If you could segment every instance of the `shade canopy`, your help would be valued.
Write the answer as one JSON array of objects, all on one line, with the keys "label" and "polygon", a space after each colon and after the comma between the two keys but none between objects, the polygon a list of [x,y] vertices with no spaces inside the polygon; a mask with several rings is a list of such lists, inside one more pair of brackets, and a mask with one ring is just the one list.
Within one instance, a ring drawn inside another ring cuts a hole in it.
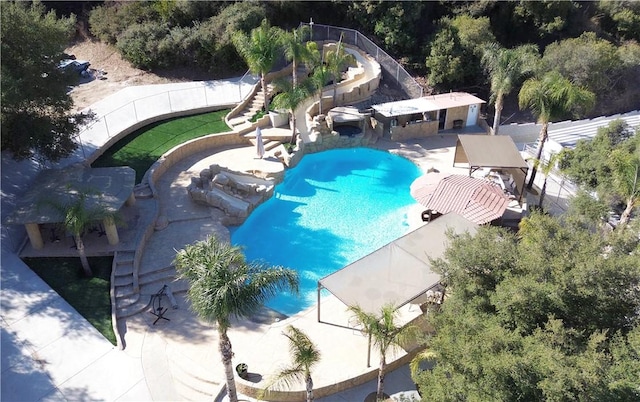
[{"label": "shade canopy", "polygon": [[458,163],[467,163],[469,166],[469,173],[471,175],[476,170],[483,168],[501,170],[508,174],[512,175],[518,191],[521,198],[524,191],[524,184],[528,169],[528,165],[521,155],[517,147],[510,136],[478,135],[458,135],[454,158],[454,166]]},{"label": "shade canopy", "polygon": [[515,144],[510,136],[476,135],[458,135],[454,159],[454,163],[468,163],[471,168],[487,167],[492,168],[519,168],[528,169],[528,165],[521,155]]},{"label": "shade canopy", "polygon": [[[435,188],[430,184],[425,185],[423,192],[419,192],[416,183],[430,183],[443,175],[436,173],[427,173],[413,183],[411,193],[425,208],[444,214],[454,212],[477,224],[485,224],[501,217],[506,209],[510,201],[509,197],[499,185],[486,180],[460,175],[450,174],[440,180]],[[430,175],[434,175],[433,179],[429,179]]]},{"label": "shade canopy", "polygon": [[439,283],[440,275],[432,271],[430,259],[437,259],[442,257],[449,244],[446,234],[449,229],[458,234],[466,232],[473,234],[477,229],[477,225],[459,215],[452,213],[440,217],[392,242],[319,281],[319,288],[324,287],[347,306],[358,306],[368,313],[379,314],[383,306],[390,304],[400,307],[417,298]]}]

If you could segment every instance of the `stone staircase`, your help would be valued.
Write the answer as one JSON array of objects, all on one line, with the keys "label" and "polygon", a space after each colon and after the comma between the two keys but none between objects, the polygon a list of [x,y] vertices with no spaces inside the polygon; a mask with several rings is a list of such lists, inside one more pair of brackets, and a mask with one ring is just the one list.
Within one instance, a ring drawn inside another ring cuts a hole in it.
[{"label": "stone staircase", "polygon": [[232,129],[232,130],[241,134],[251,131],[254,129],[250,121],[258,112],[264,109],[265,104],[265,100],[267,96],[271,97],[275,91],[275,87],[271,84],[267,84],[267,92],[266,96],[262,89],[259,89],[250,101],[246,105],[243,109],[238,112],[234,117],[228,119],[228,123]]}]

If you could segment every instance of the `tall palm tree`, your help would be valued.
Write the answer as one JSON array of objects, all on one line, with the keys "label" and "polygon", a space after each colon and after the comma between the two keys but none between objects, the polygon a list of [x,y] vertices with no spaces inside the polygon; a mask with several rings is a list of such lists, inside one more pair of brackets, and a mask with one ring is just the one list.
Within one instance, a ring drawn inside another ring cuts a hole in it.
[{"label": "tall palm tree", "polygon": [[297,73],[298,64],[301,62],[305,62],[309,57],[309,51],[305,41],[306,34],[309,30],[309,27],[304,25],[297,28],[292,29],[292,31],[284,31],[282,34],[281,41],[286,59],[292,62],[293,73],[292,71],[293,86],[297,86],[298,82]]},{"label": "tall palm tree", "polygon": [[311,374],[312,367],[318,363],[321,356],[319,351],[314,344],[303,331],[293,326],[289,325],[284,333],[289,341],[289,348],[292,358],[292,365],[284,368],[279,372],[265,389],[262,394],[268,394],[268,389],[277,387],[281,382],[288,386],[295,382],[304,381],[306,385],[306,398],[307,402],[313,401],[313,382]]},{"label": "tall palm tree", "polygon": [[230,401],[237,402],[237,397],[232,360],[233,355],[232,348],[227,332],[231,324],[230,317],[245,318],[257,312],[264,305],[265,301],[283,291],[287,290],[298,291],[298,277],[295,271],[281,267],[271,267],[255,262],[247,263],[241,248],[218,240],[211,235],[206,239],[187,246],[177,252],[174,262],[180,278],[187,279],[190,284],[187,296],[191,303],[191,308],[198,316],[206,321],[217,324],[219,339],[219,348],[226,375],[226,387]]},{"label": "tall palm tree", "polygon": [[319,103],[318,114],[322,114],[322,94],[324,89],[328,84],[331,81],[332,75],[328,65],[324,63],[324,55],[318,48],[316,42],[307,42],[307,67],[312,71],[312,75],[309,78],[310,87],[312,92],[318,95]]},{"label": "tall palm tree", "polygon": [[294,144],[296,143],[297,135],[297,128],[295,110],[305,99],[309,97],[311,92],[307,82],[301,84],[295,85],[284,77],[274,82],[276,89],[280,92],[273,98],[273,106],[277,109],[287,109],[290,115],[290,127],[292,131],[290,143]]},{"label": "tall palm tree", "polygon": [[534,160],[534,166],[542,171],[543,176],[544,174],[544,179],[539,198],[538,206],[541,210],[543,207],[543,203],[546,192],[548,176],[553,169],[560,155],[556,153],[552,153],[548,160]]},{"label": "tall palm tree", "polygon": [[482,58],[482,63],[490,78],[491,88],[491,97],[490,101],[495,103],[495,110],[492,133],[497,136],[499,128],[503,106],[504,97],[510,93],[521,78],[527,74],[532,73],[536,67],[538,56],[538,49],[536,45],[529,44],[510,49],[501,48],[498,43],[491,43],[485,49]]},{"label": "tall palm tree", "polygon": [[85,276],[90,277],[93,275],[86,253],[83,237],[85,232],[97,221],[106,221],[114,224],[120,221],[120,216],[118,211],[114,211],[106,207],[107,206],[99,201],[89,206],[88,199],[97,192],[86,189],[77,190],[68,186],[67,198],[63,200],[55,199],[46,199],[38,203],[41,205],[45,205],[53,209],[63,217],[62,224],[66,230],[72,234]]},{"label": "tall palm tree", "polygon": [[266,76],[272,69],[282,47],[281,41],[282,37],[282,31],[279,27],[271,27],[265,18],[259,27],[253,29],[248,36],[240,31],[232,36],[232,41],[238,52],[245,60],[251,72],[255,74],[260,74],[261,88],[265,96],[265,110],[269,111],[269,99],[266,88]]},{"label": "tall palm tree", "polygon": [[333,103],[335,107],[337,92],[337,85],[345,68],[350,65],[355,65],[355,57],[344,50],[344,46],[342,42],[343,34],[341,34],[340,39],[337,44],[336,49],[328,51],[324,59],[324,60],[333,79]]},{"label": "tall palm tree", "polygon": [[[595,103],[595,95],[588,90],[575,85],[556,71],[547,72],[542,78],[531,78],[524,82],[519,93],[519,103],[520,109],[530,109],[542,125],[538,141],[538,147],[535,159],[540,161],[544,145],[548,137],[548,126],[550,121],[560,118],[572,111],[580,110],[585,111],[591,109]],[[535,165],[526,188],[531,189],[537,172]]]},{"label": "tall palm tree", "polygon": [[378,401],[384,400],[384,381],[386,369],[386,354],[389,349],[393,347],[402,347],[419,336],[419,328],[413,325],[401,326],[396,325],[397,311],[394,305],[386,305],[381,308],[380,315],[368,313],[358,306],[353,306],[349,307],[349,311],[353,313],[357,322],[363,326],[363,332],[367,334],[378,349],[380,356],[379,370],[376,397]]}]

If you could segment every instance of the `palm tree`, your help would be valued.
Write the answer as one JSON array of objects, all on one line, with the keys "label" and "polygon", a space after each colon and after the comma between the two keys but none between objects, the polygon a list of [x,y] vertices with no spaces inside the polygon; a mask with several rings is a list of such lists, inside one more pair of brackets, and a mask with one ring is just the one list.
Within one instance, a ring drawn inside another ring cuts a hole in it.
[{"label": "palm tree", "polygon": [[270,72],[282,47],[281,43],[282,31],[280,28],[270,26],[265,18],[259,27],[253,29],[249,36],[240,31],[233,35],[232,40],[238,52],[245,60],[251,72],[255,74],[260,74],[261,88],[265,97],[265,110],[269,111],[269,99],[266,88],[266,74]]},{"label": "palm tree", "polygon": [[542,171],[544,178],[543,185],[540,194],[539,199],[538,206],[541,210],[543,207],[543,201],[546,194],[546,191],[548,176],[555,166],[559,154],[556,153],[552,153],[548,160],[534,160],[534,166]]},{"label": "palm tree", "polygon": [[290,115],[290,127],[292,131],[290,143],[294,144],[296,143],[297,131],[295,110],[304,100],[310,96],[310,92],[307,82],[297,85],[293,85],[289,80],[282,78],[274,82],[276,89],[280,92],[273,98],[273,106],[277,109],[287,109]]},{"label": "palm tree", "polygon": [[626,205],[624,210],[620,217],[619,227],[623,227],[629,222],[633,209],[640,204],[640,152],[637,150],[635,155],[618,150],[614,150],[610,157],[612,169],[613,183],[615,187],[615,192],[623,198]]},{"label": "palm tree", "polygon": [[308,48],[304,39],[310,28],[306,26],[301,26],[297,29],[293,28],[291,32],[283,32],[282,34],[281,41],[286,59],[292,62],[293,73],[292,71],[293,86],[297,86],[298,83],[297,74],[298,63],[306,61],[310,56]]},{"label": "palm tree", "polygon": [[534,71],[538,56],[538,49],[536,45],[528,44],[512,49],[506,49],[501,47],[496,43],[491,43],[484,51],[482,58],[482,63],[490,76],[491,88],[491,102],[495,102],[495,112],[493,124],[493,134],[497,136],[500,123],[504,96],[509,94],[520,79],[525,75]]},{"label": "palm tree", "polygon": [[[548,137],[548,125],[551,120],[558,119],[572,111],[580,109],[584,111],[591,109],[595,102],[595,95],[586,89],[576,86],[556,71],[547,72],[542,78],[531,78],[525,81],[519,93],[519,103],[520,109],[530,108],[542,126],[538,141],[538,147],[535,159],[540,161],[544,145]],[[536,174],[536,168],[534,165],[527,188],[531,190]]]},{"label": "palm tree", "polygon": [[247,263],[241,248],[219,241],[211,235],[207,239],[192,244],[177,252],[174,262],[180,278],[189,280],[190,285],[187,296],[191,303],[192,310],[202,319],[217,324],[219,339],[219,349],[225,370],[227,391],[230,401],[238,402],[232,363],[232,346],[227,334],[231,317],[246,318],[257,312],[264,304],[266,300],[286,290],[298,291],[298,277],[295,271],[281,267],[271,267],[255,262]]},{"label": "palm tree", "polygon": [[83,238],[84,233],[97,221],[105,221],[112,224],[120,221],[120,217],[119,213],[108,208],[102,203],[98,201],[95,205],[88,206],[88,199],[91,195],[95,195],[96,191],[86,190],[77,190],[67,186],[68,190],[67,199],[63,201],[59,200],[51,199],[42,200],[39,204],[49,206],[64,217],[62,224],[66,230],[72,234],[85,276],[90,277],[93,275],[86,253]]},{"label": "palm tree", "polygon": [[268,388],[277,387],[279,383],[283,383],[288,386],[293,382],[297,382],[304,380],[306,387],[306,398],[307,402],[313,401],[313,381],[311,375],[311,368],[320,361],[320,352],[313,343],[303,331],[293,326],[289,325],[284,334],[289,339],[289,347],[293,360],[292,365],[284,368],[275,376],[270,385],[263,390],[263,394],[268,393]]},{"label": "palm tree", "polygon": [[383,391],[386,366],[386,354],[390,347],[400,347],[417,338],[419,334],[419,328],[413,325],[405,326],[400,326],[396,325],[397,311],[394,305],[386,305],[381,308],[381,313],[379,316],[374,314],[368,313],[358,306],[353,306],[349,307],[349,311],[353,313],[357,322],[363,326],[363,332],[366,333],[377,347],[380,355],[380,360],[376,398],[379,402],[384,399],[384,391]]},{"label": "palm tree", "polygon": [[328,51],[324,59],[333,79],[333,101],[334,107],[336,102],[337,89],[337,85],[342,73],[347,66],[355,64],[355,57],[345,51],[342,43],[343,35],[342,33],[338,42],[335,50]]}]

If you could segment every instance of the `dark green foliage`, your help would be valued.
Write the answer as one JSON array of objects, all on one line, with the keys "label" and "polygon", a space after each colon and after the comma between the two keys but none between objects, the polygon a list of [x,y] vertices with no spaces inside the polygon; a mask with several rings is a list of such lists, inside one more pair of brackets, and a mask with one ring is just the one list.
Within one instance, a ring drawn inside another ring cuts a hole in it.
[{"label": "dark green foliage", "polygon": [[436,333],[429,341],[429,349],[435,356],[436,364],[433,370],[420,372],[415,378],[424,400],[453,401],[611,400],[630,401],[640,398],[640,350],[638,346],[640,295],[639,237],[616,232],[606,235],[582,225],[581,221],[569,218],[562,221],[543,214],[534,214],[522,223],[517,237],[501,229],[482,227],[474,237],[464,236],[453,238],[444,260],[440,260],[434,265],[446,280],[448,297],[439,313],[431,317]]},{"label": "dark green foliage", "polygon": [[117,344],[113,330],[111,318],[110,279],[112,264],[112,257],[96,257],[89,258],[94,274],[91,278],[84,277],[79,258],[28,258],[24,260],[26,264],[77,311],[84,317],[113,344]]},{"label": "dark green foliage", "polygon": [[609,208],[617,211],[622,210],[619,224],[623,226],[628,223],[633,211],[640,203],[640,137],[637,129],[634,134],[623,121],[618,120],[611,123],[608,127],[599,129],[598,133],[593,141],[582,141],[578,143],[575,149],[564,151],[560,165],[561,170],[574,181],[592,190],[596,190],[600,199],[608,203]]},{"label": "dark green foliage", "polygon": [[76,17],[57,19],[54,12],[44,13],[44,7],[39,3],[30,4],[25,2],[1,2],[1,66],[2,70],[1,79],[2,96],[1,111],[2,150],[11,150],[15,158],[20,159],[35,156],[42,160],[56,161],[71,154],[76,147],[75,137],[81,124],[89,119],[91,115],[69,114],[74,104],[67,92],[68,85],[76,81],[78,76],[63,73],[58,67],[60,61],[64,59],[63,51],[73,31]]},{"label": "dark green foliage", "polygon": [[450,88],[471,84],[477,84],[481,80],[482,74],[481,60],[484,48],[495,40],[490,27],[489,19],[485,17],[475,18],[465,15],[460,15],[453,18],[444,18],[439,22],[440,28],[431,43],[430,53],[426,59],[426,66],[429,70],[429,81],[431,85]]},{"label": "dark green foliage", "polygon": [[228,113],[228,109],[205,114],[173,119],[151,125],[140,129],[130,134],[105,151],[92,165],[94,167],[129,166],[136,171],[136,182],[139,183],[148,169],[166,152],[172,148],[189,140],[210,134],[228,131],[228,127],[224,121],[224,116]]},{"label": "dark green foliage", "polygon": [[541,62],[542,71],[556,70],[569,79],[575,84],[587,87],[593,92],[603,91],[607,89],[611,90],[614,84],[620,77],[621,61],[616,52],[616,46],[604,39],[598,39],[594,32],[587,32],[578,37],[552,43],[546,48]]}]

